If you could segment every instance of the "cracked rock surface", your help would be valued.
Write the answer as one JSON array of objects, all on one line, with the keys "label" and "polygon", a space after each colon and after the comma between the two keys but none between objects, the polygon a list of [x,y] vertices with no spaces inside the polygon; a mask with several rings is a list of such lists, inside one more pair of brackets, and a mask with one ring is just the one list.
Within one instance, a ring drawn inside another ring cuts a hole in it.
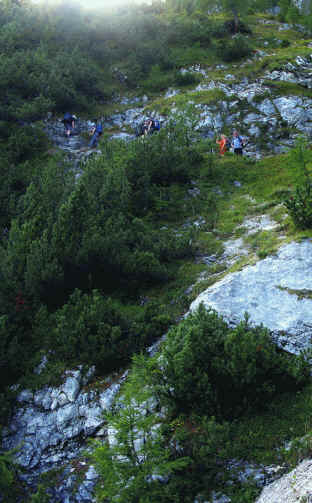
[{"label": "cracked rock surface", "polygon": [[55,466],[74,458],[85,445],[87,438],[101,433],[104,422],[103,412],[109,409],[115,397],[119,390],[122,379],[118,382],[109,384],[108,388],[101,391],[84,389],[92,375],[91,371],[84,377],[81,370],[65,372],[64,383],[59,387],[46,387],[38,391],[23,390],[18,397],[18,404],[9,427],[3,430],[3,449],[17,448],[23,441],[23,448],[18,451],[17,458],[18,463],[31,474],[30,478]]},{"label": "cracked rock surface", "polygon": [[306,240],[300,243],[295,242],[282,246],[276,256],[271,256],[259,261],[254,265],[246,267],[241,271],[230,274],[200,294],[196,300],[191,304],[190,311],[195,310],[201,302],[207,307],[211,307],[220,313],[230,322],[235,324],[242,320],[246,311],[249,313],[251,323],[259,325],[261,323],[271,331],[275,341],[287,351],[298,354],[302,350],[311,346],[312,330],[312,300],[308,294],[312,289],[311,269],[312,265],[312,240]]},{"label": "cracked rock surface", "polygon": [[256,501],[256,503],[294,503],[303,502],[310,503],[312,500],[312,459],[308,459],[303,461],[292,471],[278,480],[264,488],[260,496]]}]

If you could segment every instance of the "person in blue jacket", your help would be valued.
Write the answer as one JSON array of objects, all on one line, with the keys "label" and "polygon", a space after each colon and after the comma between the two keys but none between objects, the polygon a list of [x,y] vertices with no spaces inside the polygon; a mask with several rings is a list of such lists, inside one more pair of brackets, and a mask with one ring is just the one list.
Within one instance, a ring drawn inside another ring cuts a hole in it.
[{"label": "person in blue jacket", "polygon": [[99,138],[102,135],[103,129],[101,122],[97,121],[96,121],[94,126],[91,129],[90,133],[92,136],[91,141],[90,139],[89,147],[92,148],[97,147]]}]

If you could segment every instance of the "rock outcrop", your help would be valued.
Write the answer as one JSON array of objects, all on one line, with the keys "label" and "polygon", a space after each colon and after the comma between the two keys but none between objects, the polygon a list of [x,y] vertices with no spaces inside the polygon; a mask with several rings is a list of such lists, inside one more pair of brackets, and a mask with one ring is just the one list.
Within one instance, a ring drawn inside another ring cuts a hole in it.
[{"label": "rock outcrop", "polygon": [[309,239],[299,243],[294,242],[281,247],[277,255],[268,257],[251,266],[247,266],[243,270],[228,275],[202,293],[198,297],[191,305],[190,310],[195,310],[201,302],[207,307],[213,308],[225,317],[231,324],[235,324],[242,320],[247,311],[250,316],[250,322],[254,324],[262,324],[272,332],[272,337],[281,347],[290,352],[297,354],[311,346],[312,328],[312,280],[310,272],[312,265],[312,243]]},{"label": "rock outcrop", "polygon": [[87,385],[94,373],[94,368],[83,376],[82,370],[66,371],[63,384],[59,387],[46,387],[37,391],[23,390],[18,396],[16,409],[9,427],[3,430],[3,449],[19,448],[16,460],[25,471],[24,478],[29,485],[35,482],[39,474],[68,462],[77,456],[86,445],[86,440],[90,437],[105,435],[103,413],[110,408],[125,376],[114,382],[107,380],[98,384],[97,389],[88,389]]},{"label": "rock outcrop", "polygon": [[303,461],[292,471],[278,480],[267,486],[263,490],[260,496],[256,501],[256,503],[312,503],[312,460],[308,459]]}]

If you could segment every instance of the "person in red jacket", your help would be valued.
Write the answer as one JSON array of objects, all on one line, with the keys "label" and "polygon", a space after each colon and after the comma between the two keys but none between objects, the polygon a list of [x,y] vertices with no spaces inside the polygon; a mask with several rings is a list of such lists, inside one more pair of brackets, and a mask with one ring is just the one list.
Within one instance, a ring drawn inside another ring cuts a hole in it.
[{"label": "person in red jacket", "polygon": [[227,149],[227,139],[225,135],[223,134],[222,133],[220,140],[217,140],[216,143],[219,144],[219,152],[222,157],[225,153]]}]

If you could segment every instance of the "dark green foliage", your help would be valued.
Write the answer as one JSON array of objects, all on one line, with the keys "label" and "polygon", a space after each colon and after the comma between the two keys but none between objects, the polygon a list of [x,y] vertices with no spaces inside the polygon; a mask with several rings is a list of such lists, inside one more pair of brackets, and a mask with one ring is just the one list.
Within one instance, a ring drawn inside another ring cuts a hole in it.
[{"label": "dark green foliage", "polygon": [[43,485],[39,485],[35,494],[32,495],[30,499],[30,503],[49,503],[50,499],[44,486]]},{"label": "dark green foliage", "polygon": [[271,340],[268,331],[262,327],[250,328],[248,321],[242,322],[234,329],[229,329],[225,322],[216,313],[207,311],[202,306],[198,312],[190,316],[176,328],[170,331],[164,348],[161,372],[158,374],[159,382],[158,393],[165,403],[177,413],[196,412],[202,414],[215,415],[220,418],[232,418],[242,413],[261,407],[277,393],[291,389],[301,388],[308,379],[308,364],[301,358],[289,356],[279,350]]},{"label": "dark green foliage", "polygon": [[287,39],[283,39],[281,43],[281,47],[284,48],[286,48],[290,46],[291,44],[291,42]]},{"label": "dark green foliage", "polygon": [[240,20],[239,21],[236,27],[235,20],[229,20],[224,23],[224,29],[225,33],[233,34],[240,33],[246,35],[250,35],[251,33],[251,29],[244,23]]},{"label": "dark green foliage", "polygon": [[199,82],[199,80],[197,76],[194,73],[190,72],[180,73],[182,72],[177,72],[175,77],[175,81],[176,85],[181,86],[186,86],[195,84]]},{"label": "dark green foliage", "polygon": [[154,65],[151,69],[150,73],[147,80],[144,82],[145,88],[153,92],[157,91],[161,91],[168,88],[169,86],[173,84],[173,79],[171,75],[163,73],[160,66],[158,65]]},{"label": "dark green foliage", "polygon": [[252,50],[249,44],[247,39],[242,36],[237,36],[230,40],[223,40],[217,43],[217,55],[226,62],[236,61],[249,56],[251,54]]},{"label": "dark green foliage", "polygon": [[[247,318],[234,329],[229,328],[222,318],[212,311],[206,311],[201,304],[198,311],[169,331],[161,351],[153,358],[135,357],[132,372],[114,411],[108,418],[109,426],[113,428],[118,441],[96,449],[94,458],[101,475],[99,486],[99,502],[119,494],[120,501],[154,500],[155,494],[161,503],[185,501],[191,503],[200,493],[203,499],[209,498],[211,489],[218,487],[224,492],[229,475],[232,481],[238,476],[235,466],[229,468],[228,460],[233,456],[233,437],[239,444],[239,438],[234,438],[238,417],[243,416],[252,418],[258,408],[265,409],[274,397],[280,397],[282,392],[302,388],[309,381],[309,364],[301,358],[281,352],[272,341],[266,329],[261,327],[250,328]],[[167,467],[168,481],[158,495],[159,485],[144,485],[139,475],[150,473],[161,473],[161,465],[165,459],[179,462],[178,468],[171,472],[169,463]],[[239,492],[236,483],[233,487],[235,501],[248,501],[258,493],[255,484],[243,485]],[[161,436],[155,435],[151,443],[149,433],[156,422],[161,423],[155,429]],[[157,413],[166,410],[166,421],[162,424],[162,416]],[[232,483],[226,493],[232,495]],[[130,479],[132,484],[124,484],[125,478]],[[138,441],[146,435],[145,443]],[[138,445],[142,448],[140,458]],[[225,418],[235,421],[225,422]],[[237,472],[242,469],[238,465]]]},{"label": "dark green foliage", "polygon": [[0,19],[1,32],[0,39],[0,58],[1,68],[0,101],[1,107],[0,120],[15,122],[15,129],[19,130],[19,126],[27,121],[39,119],[45,116],[47,112],[54,109],[62,111],[73,108],[80,110],[89,108],[92,100],[104,98],[99,86],[100,71],[89,58],[85,51],[87,35],[84,31],[82,17],[76,9],[66,11],[65,6],[62,12],[55,10],[55,17],[36,6],[19,4],[12,5],[8,4],[3,9]]},{"label": "dark green foliage", "polygon": [[306,177],[301,184],[297,186],[294,192],[290,196],[285,199],[284,203],[290,214],[296,226],[301,229],[308,229],[312,227],[312,181],[310,177]]},{"label": "dark green foliage", "polygon": [[[161,306],[157,315],[150,306],[132,312],[128,321],[122,305],[104,299],[106,294],[122,298],[137,297],[139,289],[167,281],[172,275],[171,264],[178,259],[192,255],[193,231],[185,229],[176,234],[159,223],[159,218],[175,218],[187,205],[185,194],[190,180],[196,173],[202,159],[198,151],[193,132],[182,123],[176,122],[152,137],[126,145],[121,142],[106,144],[101,157],[89,162],[77,183],[70,168],[58,159],[51,159],[41,170],[33,169],[25,162],[18,202],[14,199],[14,211],[19,215],[12,220],[1,245],[0,286],[1,346],[3,357],[0,367],[3,384],[7,384],[32,368],[38,350],[54,348],[54,362],[58,359],[72,365],[80,363],[96,364],[98,368],[107,371],[124,364],[132,353],[144,348],[164,332],[170,320]],[[3,174],[10,173],[9,164]],[[24,185],[31,179],[27,189]]]},{"label": "dark green foliage", "polygon": [[307,229],[312,227],[312,184],[311,175],[309,169],[309,165],[311,156],[311,152],[307,140],[302,138],[297,141],[296,147],[291,152],[289,161],[291,165],[298,174],[297,179],[297,184],[294,191],[284,199],[284,204],[288,210],[296,226],[301,229]]},{"label": "dark green foliage", "polygon": [[18,483],[16,479],[16,475],[17,467],[13,459],[15,451],[9,451],[0,455],[0,494],[3,500],[8,503],[12,503],[18,500],[19,495],[18,492]]},{"label": "dark green foliage", "polygon": [[151,305],[144,309],[133,310],[129,319],[129,313],[119,302],[102,296],[99,292],[95,291],[88,295],[76,290],[72,295],[67,303],[51,317],[44,309],[38,316],[37,338],[41,333],[48,347],[53,347],[55,352],[54,357],[62,361],[66,361],[67,365],[74,365],[78,362],[88,365],[92,363],[96,366],[98,373],[107,373],[125,364],[132,353],[143,350],[146,345],[161,335],[166,328],[169,321],[167,317],[161,315],[161,305],[153,309]]}]

